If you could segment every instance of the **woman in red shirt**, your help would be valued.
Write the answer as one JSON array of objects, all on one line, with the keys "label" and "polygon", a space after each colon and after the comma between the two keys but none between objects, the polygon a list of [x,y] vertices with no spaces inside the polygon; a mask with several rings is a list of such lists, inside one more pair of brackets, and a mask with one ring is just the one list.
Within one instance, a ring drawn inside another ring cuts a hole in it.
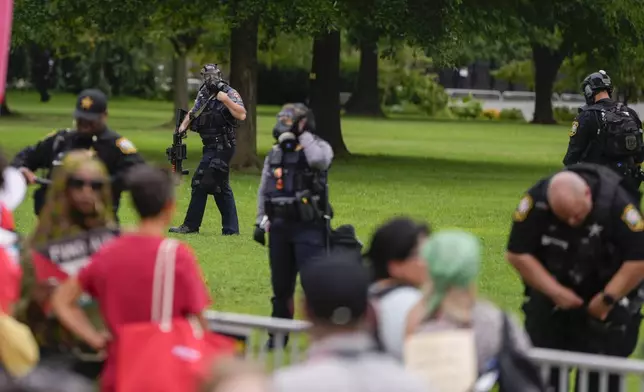
[{"label": "woman in red shirt", "polygon": [[[150,166],[142,165],[131,169],[128,178],[128,185],[133,203],[140,217],[137,229],[133,232],[124,234],[95,253],[90,264],[81,271],[76,279],[70,279],[58,288],[53,297],[54,310],[63,324],[96,349],[108,346],[108,355],[101,382],[101,392],[114,391],[116,374],[116,352],[119,328],[126,324],[150,321],[151,317],[152,289],[157,252],[175,212],[174,185],[170,173]],[[193,253],[188,246],[181,244],[177,250],[176,257],[173,317],[197,316],[206,330],[207,325],[201,314],[210,304],[209,294],[202,278],[201,272]],[[102,314],[110,334],[95,329],[78,309],[77,301],[85,291],[98,301]]]}]

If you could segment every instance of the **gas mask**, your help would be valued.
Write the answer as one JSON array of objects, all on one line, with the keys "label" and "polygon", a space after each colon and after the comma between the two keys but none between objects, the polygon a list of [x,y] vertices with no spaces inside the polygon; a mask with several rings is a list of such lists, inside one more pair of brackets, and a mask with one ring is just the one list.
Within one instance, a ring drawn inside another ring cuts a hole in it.
[{"label": "gas mask", "polygon": [[299,134],[299,122],[303,117],[297,114],[293,107],[286,105],[277,116],[277,122],[273,129],[273,136],[278,142],[283,151],[289,152],[294,151],[298,143],[297,136],[295,135]]},{"label": "gas mask", "polygon": [[205,85],[210,91],[217,92],[222,91],[226,92],[227,83],[223,79],[223,75],[217,64],[206,64],[201,70],[201,75]]}]

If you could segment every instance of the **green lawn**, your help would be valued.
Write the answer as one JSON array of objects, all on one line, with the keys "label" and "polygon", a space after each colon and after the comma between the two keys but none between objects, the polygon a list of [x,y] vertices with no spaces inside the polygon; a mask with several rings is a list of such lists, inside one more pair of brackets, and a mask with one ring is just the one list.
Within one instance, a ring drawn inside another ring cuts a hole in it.
[{"label": "green lawn", "polygon": [[[510,222],[510,215],[522,192],[538,178],[557,168],[566,145],[567,129],[563,127],[543,127],[520,124],[406,120],[378,120],[345,118],[342,123],[345,140],[353,156],[349,159],[334,162],[330,176],[331,199],[336,213],[335,225],[346,223],[354,224],[360,237],[366,242],[372,230],[381,222],[394,215],[405,214],[430,221],[434,228],[459,227],[473,231],[482,238],[485,248],[485,261],[479,288],[485,295],[506,308],[517,309],[521,299],[519,280],[502,257]],[[220,215],[213,201],[209,201],[201,234],[180,237],[195,249],[213,294],[216,310],[268,314],[270,290],[266,250],[251,240],[259,174],[232,173],[232,186],[236,197],[241,229],[240,237],[221,237]],[[69,95],[55,95],[50,103],[40,103],[34,94],[13,92],[8,95],[8,104],[21,116],[0,119],[3,149],[10,155],[56,128],[71,126],[74,98]],[[146,159],[165,164],[165,149],[171,142],[171,127],[161,127],[172,118],[171,103],[143,101],[135,99],[115,99],[110,104],[110,126],[135,143]],[[271,130],[276,108],[260,108],[258,147],[263,155],[271,145]],[[18,210],[16,217],[20,230],[26,234],[33,226],[32,203],[29,199]],[[189,199],[189,180],[179,187],[179,212],[174,223],[181,224]],[[195,133],[187,139],[190,160],[185,166],[193,169],[199,157],[200,141]],[[119,213],[125,225],[135,221],[128,202]]]},{"label": "green lawn", "polygon": [[[419,119],[380,120],[343,118],[343,130],[345,141],[353,157],[334,162],[330,176],[331,199],[336,213],[335,225],[352,223],[365,244],[376,225],[395,215],[404,214],[429,221],[435,229],[458,227],[473,231],[483,239],[485,254],[480,286],[482,294],[508,310],[517,311],[522,298],[519,279],[504,260],[503,254],[510,223],[510,215],[521,195],[534,181],[558,168],[567,144],[567,127],[485,122],[424,121]],[[236,197],[241,229],[240,237],[222,237],[219,214],[213,200],[209,202],[201,234],[179,237],[194,248],[204,270],[217,310],[265,315],[269,314],[270,283],[266,250],[251,240],[254,221],[259,174],[233,173],[232,186]],[[72,95],[55,95],[50,103],[40,103],[34,94],[13,92],[8,95],[8,103],[20,116],[0,119],[1,147],[11,156],[25,145],[33,143],[53,129],[70,126],[75,101]],[[134,99],[115,99],[110,104],[110,126],[133,141],[146,159],[166,165],[165,149],[171,142],[171,127],[166,125],[172,116],[172,104],[164,102],[153,102]],[[262,155],[270,148],[272,126],[277,107],[262,107],[259,111],[258,148]],[[32,201],[28,200],[17,211],[16,218],[20,232],[27,233],[33,226]],[[194,168],[200,156],[201,143],[195,133],[188,138],[189,159],[186,168]],[[189,181],[184,181],[179,190],[179,212],[174,223],[181,224],[189,199]],[[132,210],[126,201],[119,213],[127,226],[135,221]]]}]

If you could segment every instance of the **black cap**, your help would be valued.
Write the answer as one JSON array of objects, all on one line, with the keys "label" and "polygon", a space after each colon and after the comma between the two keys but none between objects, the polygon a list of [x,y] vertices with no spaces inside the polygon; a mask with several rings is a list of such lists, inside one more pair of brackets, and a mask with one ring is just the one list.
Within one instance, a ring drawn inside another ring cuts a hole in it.
[{"label": "black cap", "polygon": [[301,284],[303,289],[308,310],[315,319],[337,325],[346,325],[360,320],[366,314],[368,303],[368,290],[370,282],[368,271],[360,264],[355,262],[355,256],[350,253],[336,251],[327,256],[313,260],[300,272]]},{"label": "black cap", "polygon": [[83,119],[93,121],[99,119],[107,110],[107,97],[102,91],[95,89],[86,89],[80,93],[77,99],[76,109],[73,116],[78,119]]}]

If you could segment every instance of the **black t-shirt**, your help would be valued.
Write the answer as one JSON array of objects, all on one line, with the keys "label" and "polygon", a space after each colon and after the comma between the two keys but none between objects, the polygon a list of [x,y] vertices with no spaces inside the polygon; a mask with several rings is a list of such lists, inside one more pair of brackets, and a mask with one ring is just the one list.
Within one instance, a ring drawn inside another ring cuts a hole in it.
[{"label": "black t-shirt", "polygon": [[[513,214],[513,222],[507,247],[508,251],[517,254],[529,254],[537,258],[563,285],[575,289],[579,282],[575,281],[574,273],[569,272],[574,268],[573,260],[582,246],[587,249],[587,243],[600,244],[601,252],[607,252],[612,248],[617,255],[613,258],[603,254],[599,257],[605,265],[601,265],[608,269],[613,268],[616,273],[622,262],[644,260],[644,221],[638,208],[631,203],[627,192],[623,189],[618,189],[613,200],[608,222],[602,222],[601,216],[596,210],[596,202],[600,184],[599,178],[589,173],[579,173],[591,187],[593,197],[594,207],[585,222],[578,227],[574,228],[559,220],[552,212],[548,204],[546,192],[550,177],[541,180],[524,194]],[[562,279],[553,270],[553,263],[565,270],[567,278]],[[590,285],[602,284],[597,290],[601,290],[607,281]],[[581,264],[581,268],[589,267]],[[594,287],[589,291],[595,291]]]}]

